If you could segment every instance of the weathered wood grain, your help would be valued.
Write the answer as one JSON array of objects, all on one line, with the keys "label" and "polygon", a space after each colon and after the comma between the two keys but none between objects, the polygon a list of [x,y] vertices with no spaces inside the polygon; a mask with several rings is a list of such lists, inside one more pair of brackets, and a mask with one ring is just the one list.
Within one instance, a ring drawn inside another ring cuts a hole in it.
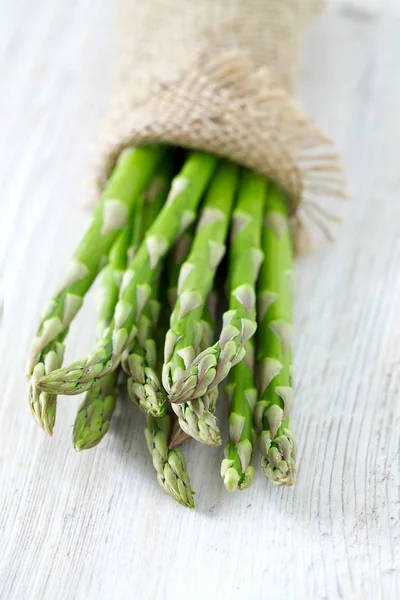
[{"label": "weathered wood grain", "polygon": [[[0,599],[140,599],[227,598],[244,600],[265,598],[390,599],[400,598],[399,459],[400,429],[400,85],[398,62],[400,50],[400,11],[397,1],[334,1],[313,25],[307,40],[301,97],[312,116],[334,135],[349,171],[353,201],[337,209],[345,218],[334,245],[324,244],[317,254],[297,262],[296,343],[297,400],[292,420],[299,443],[300,469],[297,486],[288,490],[273,489],[260,475],[248,492],[230,496],[222,489],[219,473],[220,451],[193,446],[187,453],[197,500],[197,511],[186,511],[164,496],[156,482],[142,437],[143,419],[128,403],[120,407],[109,437],[94,451],[76,455],[69,442],[78,399],[61,398],[55,437],[49,441],[33,423],[26,404],[25,359],[41,307],[60,277],[59,266],[65,264],[86,223],[77,202],[89,163],[88,144],[94,140],[100,116],[105,110],[110,81],[109,28],[112,0],[75,0],[68,2],[2,0],[0,26],[0,279],[4,310],[0,333]],[[89,348],[95,320],[89,300],[71,331],[67,360]]]}]

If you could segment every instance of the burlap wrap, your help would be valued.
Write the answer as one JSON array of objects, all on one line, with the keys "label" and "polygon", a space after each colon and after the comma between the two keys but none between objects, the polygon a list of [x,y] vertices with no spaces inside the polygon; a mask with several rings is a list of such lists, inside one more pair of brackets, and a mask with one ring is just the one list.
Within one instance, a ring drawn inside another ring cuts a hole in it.
[{"label": "burlap wrap", "polygon": [[122,150],[133,145],[158,142],[213,152],[259,171],[281,184],[288,191],[292,204],[294,232],[299,234],[305,212],[317,219],[323,211],[316,200],[328,195],[341,195],[343,191],[339,159],[331,149],[331,142],[309,120],[292,96],[298,75],[302,32],[312,11],[318,6],[320,0],[119,0],[117,13],[118,78],[115,97],[100,137],[100,163],[97,167],[98,182],[101,189]]}]

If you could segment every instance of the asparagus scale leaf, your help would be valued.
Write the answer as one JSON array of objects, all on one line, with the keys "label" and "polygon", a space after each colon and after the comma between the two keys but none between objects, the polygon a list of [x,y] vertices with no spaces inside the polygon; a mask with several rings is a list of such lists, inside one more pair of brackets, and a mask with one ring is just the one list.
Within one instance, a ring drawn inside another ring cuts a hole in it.
[{"label": "asparagus scale leaf", "polygon": [[179,423],[179,419],[176,417],[173,421],[171,432],[169,439],[169,448],[172,449],[183,445],[192,440],[193,438],[185,432],[182,429]]}]

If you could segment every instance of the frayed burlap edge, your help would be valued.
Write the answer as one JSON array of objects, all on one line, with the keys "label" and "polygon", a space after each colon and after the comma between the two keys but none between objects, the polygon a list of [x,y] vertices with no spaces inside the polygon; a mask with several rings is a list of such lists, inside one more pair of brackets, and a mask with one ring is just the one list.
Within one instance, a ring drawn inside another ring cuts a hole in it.
[{"label": "frayed burlap edge", "polygon": [[130,147],[146,144],[161,143],[213,153],[253,169],[280,184],[287,192],[290,198],[294,240],[297,253],[307,251],[309,240],[303,220],[310,218],[329,234],[325,219],[332,217],[321,207],[321,199],[326,196],[345,197],[345,190],[340,159],[333,150],[332,143],[308,118],[296,101],[284,90],[277,88],[267,69],[254,69],[248,60],[237,51],[215,58],[203,56],[175,78],[157,82],[137,78],[115,102],[100,137],[99,162],[96,170],[99,190],[103,188],[121,152]]}]

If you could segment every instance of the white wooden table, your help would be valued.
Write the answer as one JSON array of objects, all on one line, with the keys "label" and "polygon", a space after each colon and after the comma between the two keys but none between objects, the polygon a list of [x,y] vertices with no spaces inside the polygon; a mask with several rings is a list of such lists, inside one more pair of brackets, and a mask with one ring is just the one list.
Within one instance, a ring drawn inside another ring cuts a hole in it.
[{"label": "white wooden table", "polygon": [[[325,244],[318,253],[297,263],[296,340],[297,399],[293,419],[299,446],[299,476],[295,488],[277,490],[259,476],[249,492],[227,495],[218,476],[221,451],[192,446],[187,452],[197,504],[196,511],[184,510],[165,496],[157,484],[143,440],[141,416],[127,404],[120,407],[108,436],[97,449],[77,455],[71,448],[71,428],[79,399],[61,399],[55,435],[51,441],[32,423],[26,402],[25,360],[41,307],[59,280],[60,272],[86,225],[78,200],[89,164],[88,145],[93,141],[108,98],[110,77],[110,17],[113,0],[73,0],[69,2],[1,0],[0,37],[0,284],[4,305],[0,342],[0,599],[42,599],[226,599],[394,599],[400,597],[399,460],[400,428],[400,8],[398,0],[335,1],[313,25],[308,36],[301,96],[312,117],[334,135],[348,168],[354,199],[339,211],[346,217],[334,245]],[[94,328],[94,316],[89,301],[70,332],[67,359],[81,355],[89,346]]]}]

